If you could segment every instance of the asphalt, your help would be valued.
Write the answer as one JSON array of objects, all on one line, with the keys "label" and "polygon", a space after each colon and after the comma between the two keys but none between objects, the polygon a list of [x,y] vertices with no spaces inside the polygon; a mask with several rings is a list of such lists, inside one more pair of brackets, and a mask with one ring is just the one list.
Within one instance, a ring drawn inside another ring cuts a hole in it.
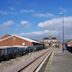
[{"label": "asphalt", "polygon": [[49,61],[48,62],[44,72],[72,72],[72,53],[69,52],[65,50],[63,53],[61,49],[59,49],[55,48],[53,53]]}]

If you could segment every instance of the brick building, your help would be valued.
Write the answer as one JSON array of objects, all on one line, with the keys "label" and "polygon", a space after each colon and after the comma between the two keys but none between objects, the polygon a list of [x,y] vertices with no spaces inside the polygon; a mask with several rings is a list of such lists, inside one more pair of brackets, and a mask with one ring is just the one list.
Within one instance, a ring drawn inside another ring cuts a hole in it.
[{"label": "brick building", "polygon": [[0,46],[32,46],[40,44],[39,43],[39,42],[31,39],[20,36],[16,35],[6,35],[1,38],[3,39],[0,39]]},{"label": "brick building", "polygon": [[67,46],[72,47],[72,40],[70,40],[66,42]]},{"label": "brick building", "polygon": [[66,47],[66,49],[72,53],[72,39],[70,40],[65,43]]}]

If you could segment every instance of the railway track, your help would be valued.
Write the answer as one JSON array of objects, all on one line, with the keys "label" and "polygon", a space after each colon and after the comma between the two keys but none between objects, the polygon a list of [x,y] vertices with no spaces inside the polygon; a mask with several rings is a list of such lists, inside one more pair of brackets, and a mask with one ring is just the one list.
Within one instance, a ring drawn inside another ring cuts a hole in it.
[{"label": "railway track", "polygon": [[43,66],[41,65],[42,63],[45,59],[45,58],[50,56],[52,52],[51,48],[50,50],[48,50],[40,56],[33,61],[29,64],[18,71],[19,72],[39,72],[39,69],[42,67],[38,68],[40,65]]},{"label": "railway track", "polygon": [[8,66],[4,67],[4,69],[0,69],[0,72],[36,72],[34,71],[39,72],[39,68],[41,67],[39,67],[45,59],[45,58],[50,56],[53,50],[49,48],[50,49],[39,50],[41,51],[33,52],[32,54],[24,56],[19,60],[21,61],[17,61],[11,65],[11,64]]}]

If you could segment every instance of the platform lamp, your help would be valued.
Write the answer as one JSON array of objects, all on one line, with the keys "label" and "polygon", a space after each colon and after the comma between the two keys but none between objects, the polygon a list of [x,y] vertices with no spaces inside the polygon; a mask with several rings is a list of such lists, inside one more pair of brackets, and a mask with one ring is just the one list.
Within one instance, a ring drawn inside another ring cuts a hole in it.
[{"label": "platform lamp", "polygon": [[58,13],[62,16],[61,20],[62,18],[62,48],[64,52],[64,12],[60,12],[62,13]]}]

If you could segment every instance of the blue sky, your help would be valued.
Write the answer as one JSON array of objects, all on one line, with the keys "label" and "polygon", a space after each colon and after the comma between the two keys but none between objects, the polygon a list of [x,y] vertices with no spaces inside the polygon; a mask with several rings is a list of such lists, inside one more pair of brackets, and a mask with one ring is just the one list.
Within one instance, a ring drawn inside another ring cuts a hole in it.
[{"label": "blue sky", "polygon": [[[50,34],[56,36],[61,36],[62,19],[64,18],[65,24],[65,38],[72,38],[72,32],[71,34],[72,27],[71,29],[72,25],[72,0],[0,0],[0,35],[7,34],[16,34],[32,38],[39,39],[46,36],[46,37]],[[63,18],[63,14],[60,13],[64,13],[64,16]]]}]

